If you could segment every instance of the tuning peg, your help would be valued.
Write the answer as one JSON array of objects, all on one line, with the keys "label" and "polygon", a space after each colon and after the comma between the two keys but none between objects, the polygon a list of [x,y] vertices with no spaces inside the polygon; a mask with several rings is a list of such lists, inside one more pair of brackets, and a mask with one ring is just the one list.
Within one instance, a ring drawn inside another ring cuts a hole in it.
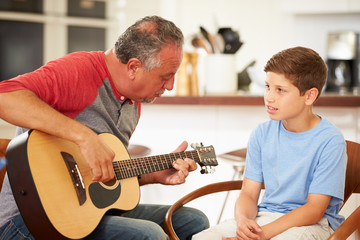
[{"label": "tuning peg", "polygon": [[195,149],[201,148],[204,147],[203,143],[202,142],[200,143],[192,143],[190,146]]},{"label": "tuning peg", "polygon": [[192,143],[190,146],[194,149],[196,149],[200,147],[200,144],[198,143]]},{"label": "tuning peg", "polygon": [[215,169],[210,166],[202,166],[200,172],[201,174],[205,174],[214,173],[215,171]]}]

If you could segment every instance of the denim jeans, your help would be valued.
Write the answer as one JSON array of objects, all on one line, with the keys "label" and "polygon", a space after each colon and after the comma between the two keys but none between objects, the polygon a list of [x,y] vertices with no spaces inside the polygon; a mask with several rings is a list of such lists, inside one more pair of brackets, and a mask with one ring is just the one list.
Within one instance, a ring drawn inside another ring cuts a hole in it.
[{"label": "denim jeans", "polygon": [[34,240],[33,236],[30,233],[25,225],[21,215],[17,215],[11,220],[3,226],[0,229],[0,240],[8,240],[12,239],[17,240]]},{"label": "denim jeans", "polygon": [[[119,239],[130,240],[134,239],[139,240],[157,240],[168,239],[167,235],[162,229],[164,217],[169,207],[170,206],[160,205],[140,204],[134,209],[119,216],[105,215],[100,222],[96,229],[84,239],[87,240],[121,240]],[[209,227],[209,223],[207,218],[200,210],[184,207],[176,211],[173,215],[173,227],[180,239],[185,239],[190,240],[193,235]],[[20,215],[19,215],[0,228],[0,240],[20,240],[24,239],[29,240],[34,240],[25,225]]]}]

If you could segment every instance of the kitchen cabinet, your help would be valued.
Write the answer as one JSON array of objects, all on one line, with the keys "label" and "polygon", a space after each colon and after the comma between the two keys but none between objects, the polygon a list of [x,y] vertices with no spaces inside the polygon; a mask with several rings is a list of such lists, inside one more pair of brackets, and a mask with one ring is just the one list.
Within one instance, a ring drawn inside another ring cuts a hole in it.
[{"label": "kitchen cabinet", "polygon": [[356,13],[360,12],[360,0],[316,0],[317,1],[311,0],[280,0],[280,9],[284,12],[294,14],[339,14]]},{"label": "kitchen cabinet", "polygon": [[[43,42],[42,47],[43,53],[42,64],[54,59],[58,58],[72,51],[105,50],[112,47],[118,36],[120,27],[120,23],[117,18],[118,7],[116,0],[89,1],[87,0],[42,0],[42,9],[36,12],[15,11],[11,9],[5,10],[7,8],[0,8],[0,21],[25,22],[42,24],[43,28]],[[74,28],[79,33],[74,35]],[[82,37],[82,42],[79,42],[79,36]],[[87,36],[93,36],[96,35],[96,38]],[[73,7],[78,4],[78,8]]]},{"label": "kitchen cabinet", "polygon": [[40,67],[43,63],[43,24],[34,22],[14,21],[0,20],[0,71],[0,81],[28,72],[32,71]]},{"label": "kitchen cabinet", "polygon": [[359,13],[360,11],[360,1],[358,0],[348,0],[349,2],[349,6],[350,12],[354,12],[355,14],[355,12]]}]

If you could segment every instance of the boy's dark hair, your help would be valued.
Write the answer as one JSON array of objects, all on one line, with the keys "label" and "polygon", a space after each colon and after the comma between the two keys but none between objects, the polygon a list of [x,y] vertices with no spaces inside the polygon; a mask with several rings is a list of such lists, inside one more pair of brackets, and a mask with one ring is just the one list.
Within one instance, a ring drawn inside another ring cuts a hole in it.
[{"label": "boy's dark hair", "polygon": [[326,64],[323,60],[318,53],[311,49],[303,47],[294,47],[281,51],[273,56],[267,63],[264,68],[264,72],[273,72],[279,74],[284,74],[286,78],[290,80],[292,84],[298,88],[300,92],[300,95],[304,95],[306,91],[312,88],[317,88],[319,92],[318,97],[319,97],[327,78],[327,68]]}]

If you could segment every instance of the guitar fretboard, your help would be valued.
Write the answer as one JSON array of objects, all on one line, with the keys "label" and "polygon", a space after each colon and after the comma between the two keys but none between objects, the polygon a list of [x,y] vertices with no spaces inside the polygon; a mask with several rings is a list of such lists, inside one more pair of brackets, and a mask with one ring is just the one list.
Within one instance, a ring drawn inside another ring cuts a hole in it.
[{"label": "guitar fretboard", "polygon": [[139,175],[150,173],[167,169],[172,168],[173,162],[177,159],[190,158],[194,160],[195,162],[199,162],[200,159],[197,151],[194,150],[192,151],[173,153],[155,156],[138,158],[134,159],[130,159],[118,161],[114,161],[113,165],[116,177],[118,180],[123,179],[130,178],[136,176],[141,176]]}]

